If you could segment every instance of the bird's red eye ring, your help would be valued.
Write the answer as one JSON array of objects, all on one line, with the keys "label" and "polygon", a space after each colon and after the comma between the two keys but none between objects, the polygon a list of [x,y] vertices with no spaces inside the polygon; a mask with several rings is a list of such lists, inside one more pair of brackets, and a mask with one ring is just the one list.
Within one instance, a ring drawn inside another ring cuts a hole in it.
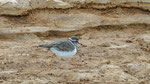
[{"label": "bird's red eye ring", "polygon": [[75,43],[78,43],[78,41],[75,41]]}]

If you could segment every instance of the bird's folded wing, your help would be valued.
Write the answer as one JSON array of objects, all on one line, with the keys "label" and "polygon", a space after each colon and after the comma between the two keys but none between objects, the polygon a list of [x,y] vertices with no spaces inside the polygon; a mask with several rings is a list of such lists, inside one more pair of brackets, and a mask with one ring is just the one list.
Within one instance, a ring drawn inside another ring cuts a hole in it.
[{"label": "bird's folded wing", "polygon": [[39,47],[43,47],[48,48],[55,47],[61,45],[61,42],[53,42],[53,43],[41,45],[39,45]]}]

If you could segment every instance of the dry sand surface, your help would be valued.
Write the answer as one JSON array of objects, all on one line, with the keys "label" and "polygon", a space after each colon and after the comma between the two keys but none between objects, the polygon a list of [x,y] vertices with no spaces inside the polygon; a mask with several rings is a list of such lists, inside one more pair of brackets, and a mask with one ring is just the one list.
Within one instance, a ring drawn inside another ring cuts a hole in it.
[{"label": "dry sand surface", "polygon": [[[64,34],[61,37],[61,34],[54,33],[54,35],[49,34],[44,37],[39,35],[42,35],[38,33],[27,33],[19,35],[16,35],[16,37],[9,38],[3,38],[3,35],[0,36],[0,83],[3,84],[59,84],[57,83],[64,84],[149,84],[150,82],[150,40],[150,25],[146,24],[133,24],[129,25],[110,25],[100,26],[92,28],[75,31],[74,33],[66,32],[59,32]],[[70,58],[65,59],[56,56],[54,58],[52,66],[50,66],[50,60],[51,52],[43,48],[38,48],[33,46],[41,44],[49,43],[72,36],[73,34],[79,37],[80,41],[84,46],[79,45],[78,52],[74,57],[77,64],[77,66],[73,65]],[[29,22],[31,18],[25,19],[25,17],[22,18],[18,17],[13,17],[7,16],[7,20],[18,20],[21,22],[14,22],[13,24],[5,23],[2,27],[16,27],[25,25],[29,27],[34,24],[36,26],[46,25],[47,26],[57,26],[52,24],[37,23],[41,20],[33,20],[36,22],[32,24],[33,21]],[[118,17],[117,14],[109,14],[110,10],[109,10],[103,15],[112,18]],[[123,16],[125,16],[121,14],[132,15],[126,11],[118,14]],[[23,22],[27,19],[27,23]],[[137,10],[133,12],[131,13],[138,12]],[[5,15],[0,18],[6,17]],[[139,11],[139,15],[142,13]],[[60,18],[64,20],[66,18]],[[63,13],[68,13],[67,11]],[[11,35],[6,36],[11,37]],[[113,8],[111,12],[113,12]],[[88,12],[88,10],[85,11]],[[73,12],[76,13],[78,12]],[[78,24],[80,23],[75,23]]]}]

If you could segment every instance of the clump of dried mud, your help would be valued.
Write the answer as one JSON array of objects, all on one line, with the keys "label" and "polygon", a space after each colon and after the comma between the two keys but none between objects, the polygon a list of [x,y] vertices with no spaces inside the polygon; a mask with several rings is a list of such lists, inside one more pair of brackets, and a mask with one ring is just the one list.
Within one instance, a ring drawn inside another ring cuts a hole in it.
[{"label": "clump of dried mud", "polygon": [[[150,36],[149,25],[143,24],[134,24],[132,25],[125,25],[101,26],[83,30],[78,30],[77,33],[72,34],[68,32],[66,36],[64,35],[62,36],[58,34],[51,35],[50,33],[47,37],[43,37],[38,34],[27,33],[25,34],[17,35],[13,38],[7,39],[1,37],[0,42],[0,83],[7,84],[7,83],[18,84],[22,83],[29,84],[55,84],[60,83],[74,84],[91,83],[96,84],[94,83],[101,84],[112,84],[121,83],[130,84],[128,83],[137,84],[149,84],[150,71],[149,73],[150,67],[150,57],[149,52],[150,48],[149,43]],[[78,66],[74,66],[69,58],[65,59],[59,57],[55,57],[52,66],[50,66],[50,58],[51,52],[47,51],[46,49],[34,47],[36,45],[54,42],[54,41],[67,38],[72,35],[75,35],[79,37],[81,43],[86,46],[79,46],[78,53],[74,56],[74,60],[77,62]],[[20,25],[14,22],[15,26]],[[111,16],[110,14],[106,16]],[[62,33],[64,32],[59,32]]]}]

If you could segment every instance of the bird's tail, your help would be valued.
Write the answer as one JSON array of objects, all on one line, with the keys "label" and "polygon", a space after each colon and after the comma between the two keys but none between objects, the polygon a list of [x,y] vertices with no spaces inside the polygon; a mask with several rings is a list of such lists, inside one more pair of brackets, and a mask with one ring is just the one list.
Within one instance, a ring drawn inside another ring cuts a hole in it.
[{"label": "bird's tail", "polygon": [[47,47],[44,45],[38,45],[38,47]]},{"label": "bird's tail", "polygon": [[33,46],[34,47],[42,47],[47,48],[51,48],[51,45],[47,44],[43,44],[45,45],[41,45]]},{"label": "bird's tail", "polygon": [[51,46],[48,45],[50,44],[45,44],[43,45],[38,45],[38,47],[50,48]]}]

